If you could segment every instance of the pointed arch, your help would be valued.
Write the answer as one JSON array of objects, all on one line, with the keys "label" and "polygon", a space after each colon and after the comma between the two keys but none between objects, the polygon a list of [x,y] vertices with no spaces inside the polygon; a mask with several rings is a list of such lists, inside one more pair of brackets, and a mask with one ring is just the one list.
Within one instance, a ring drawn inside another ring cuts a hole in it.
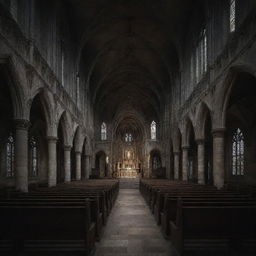
[{"label": "pointed arch", "polygon": [[174,128],[173,136],[171,137],[173,137],[172,142],[173,140],[173,151],[176,152],[180,152],[180,151],[182,144],[181,137],[182,139],[181,131],[179,127],[175,127],[177,128]]},{"label": "pointed arch", "polygon": [[48,136],[53,135],[57,132],[55,131],[53,131],[54,123],[54,109],[55,104],[51,94],[45,89],[40,88],[34,95],[30,101],[31,102],[30,105],[29,111],[30,113],[34,102],[37,100],[41,106],[42,112],[43,115],[46,123],[46,133]]},{"label": "pointed arch", "polygon": [[166,177],[166,173],[162,174],[162,173],[161,174],[159,172],[162,172],[162,161],[161,152],[159,149],[155,148],[151,150],[149,156],[149,162],[150,176],[156,177],[160,174],[161,175],[160,176],[165,176],[160,178],[164,178]]},{"label": "pointed arch", "polygon": [[197,113],[196,114],[196,121],[195,130],[196,138],[199,139],[204,139],[205,137],[205,129],[207,118],[210,118],[211,124],[212,122],[212,114],[209,107],[208,106],[205,102],[200,102]]},{"label": "pointed arch", "polygon": [[249,76],[255,77],[256,69],[255,71],[252,67],[245,65],[235,65],[237,66],[232,66],[227,72],[225,79],[219,85],[216,90],[216,92],[214,96],[214,104],[212,120],[213,125],[213,129],[218,128],[224,128],[226,127],[226,123],[227,109],[230,101],[230,97],[232,93],[234,85],[236,84],[237,79],[239,76],[239,74],[246,74]]},{"label": "pointed arch", "polygon": [[107,156],[104,150],[102,150],[98,151],[95,155],[95,162],[96,176],[99,177],[106,177],[107,175],[107,164],[106,160]]},{"label": "pointed arch", "polygon": [[48,103],[44,97],[42,89],[36,94],[31,102],[30,107],[30,111],[29,118],[30,122],[29,133],[29,140],[28,149],[29,159],[28,163],[29,171],[29,177],[47,180],[47,164],[45,160],[48,156],[48,151],[46,138],[47,134],[47,131],[49,127],[49,119],[50,119],[47,105]]},{"label": "pointed arch", "polygon": [[191,119],[189,118],[191,117],[186,117],[186,118],[184,122],[184,127],[182,135],[182,146],[189,146],[189,142],[190,138],[192,135],[193,134],[195,134],[194,129],[194,127]]},{"label": "pointed arch", "polygon": [[1,56],[0,57],[0,71],[1,75],[5,78],[10,90],[10,94],[12,99],[13,109],[14,118],[17,119],[28,119],[29,112],[27,106],[27,96],[23,85],[21,82],[19,75],[20,72],[18,71],[13,59],[11,57]]},{"label": "pointed arch", "polygon": [[60,116],[58,123],[58,127],[61,127],[63,134],[63,138],[65,146],[71,146],[72,144],[74,133],[73,135],[72,126],[72,120],[69,113],[68,112],[64,110]]},{"label": "pointed arch", "polygon": [[77,125],[75,129],[75,131],[73,137],[73,146],[76,152],[82,152],[82,150],[84,142],[84,137],[82,133],[82,129],[80,125]]}]

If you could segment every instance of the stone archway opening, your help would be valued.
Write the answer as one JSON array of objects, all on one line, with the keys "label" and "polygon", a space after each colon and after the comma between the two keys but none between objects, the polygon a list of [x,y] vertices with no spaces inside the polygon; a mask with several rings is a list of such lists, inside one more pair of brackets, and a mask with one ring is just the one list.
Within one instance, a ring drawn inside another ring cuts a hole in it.
[{"label": "stone archway opening", "polygon": [[154,178],[165,178],[166,174],[164,170],[164,168],[162,168],[162,163],[161,152],[159,150],[155,149],[150,152],[150,164],[151,176]]},{"label": "stone archway opening", "polygon": [[231,89],[226,110],[226,118],[225,122],[226,126],[225,139],[225,182],[229,184],[236,184],[251,183],[256,180],[255,164],[256,144],[256,134],[255,130],[256,126],[256,105],[255,101],[256,87],[256,80],[254,76],[245,72],[241,72],[237,74]]},{"label": "stone archway opening", "polygon": [[95,159],[95,175],[100,178],[103,178],[108,176],[108,172],[107,168],[108,162],[108,158],[105,152],[103,151],[101,151],[97,153]]},{"label": "stone archway opening", "polygon": [[46,138],[47,132],[47,126],[46,115],[42,99],[42,93],[36,95],[32,103],[30,111],[30,121],[29,136],[28,165],[29,171],[28,169],[29,181],[31,183],[47,183],[47,179],[48,175],[47,171],[47,163],[48,159],[47,142]]},{"label": "stone archway opening", "polygon": [[114,170],[113,176],[119,178],[138,178],[143,176],[143,150],[144,146],[143,141],[143,133],[141,128],[137,120],[133,118],[126,118],[121,121],[117,127],[114,138],[114,148],[113,152]]}]

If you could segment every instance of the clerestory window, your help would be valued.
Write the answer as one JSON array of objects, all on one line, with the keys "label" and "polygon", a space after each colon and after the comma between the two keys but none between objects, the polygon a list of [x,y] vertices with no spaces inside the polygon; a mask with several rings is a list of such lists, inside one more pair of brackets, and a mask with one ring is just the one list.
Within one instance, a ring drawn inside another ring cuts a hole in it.
[{"label": "clerestory window", "polygon": [[235,175],[244,175],[244,136],[241,130],[238,128],[234,133],[232,139],[232,174]]}]

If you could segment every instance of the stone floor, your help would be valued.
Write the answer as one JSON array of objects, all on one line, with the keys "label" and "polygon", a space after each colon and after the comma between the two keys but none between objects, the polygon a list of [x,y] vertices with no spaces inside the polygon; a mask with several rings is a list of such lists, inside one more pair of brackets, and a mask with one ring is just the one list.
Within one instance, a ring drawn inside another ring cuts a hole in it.
[{"label": "stone floor", "polygon": [[120,189],[139,189],[139,178],[120,178],[119,181],[119,185]]},{"label": "stone floor", "polygon": [[170,242],[164,239],[159,227],[156,224],[155,220],[138,189],[120,189],[119,195],[110,215],[101,240],[96,246],[95,256],[112,256],[116,255],[121,256],[176,256],[176,254],[173,249]]}]

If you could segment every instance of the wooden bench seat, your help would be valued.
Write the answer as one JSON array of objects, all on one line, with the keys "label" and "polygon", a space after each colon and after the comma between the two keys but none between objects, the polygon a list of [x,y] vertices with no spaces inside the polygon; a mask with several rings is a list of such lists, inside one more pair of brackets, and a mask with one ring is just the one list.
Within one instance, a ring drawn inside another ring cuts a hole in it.
[{"label": "wooden bench seat", "polygon": [[251,193],[242,193],[225,189],[219,190],[212,186],[207,186],[167,180],[156,180],[144,179],[140,181],[140,191],[155,217],[158,224],[160,224],[164,234],[169,236],[180,255],[206,256],[234,255],[238,252],[242,255],[256,255],[256,198],[253,198]]},{"label": "wooden bench seat", "polygon": [[110,210],[107,205],[104,193],[100,193],[96,192],[98,193],[94,193],[74,194],[63,194],[53,193],[55,194],[50,193],[46,193],[34,194],[35,193],[29,194],[21,194],[17,197],[14,197],[18,200],[26,199],[37,200],[50,199],[63,201],[64,200],[74,201],[75,200],[84,200],[88,198],[98,197],[99,203],[99,212],[102,213],[102,220],[104,225],[106,224],[106,220]]},{"label": "wooden bench seat", "polygon": [[102,228],[118,194],[119,184],[117,180],[96,181],[76,182],[72,182],[68,184],[62,184],[52,188],[42,187],[35,187],[28,193],[22,193],[11,190],[6,193],[2,193],[0,201],[0,210],[1,214],[0,227],[0,255],[17,255],[21,256],[34,255],[48,256],[77,255],[88,255],[93,251],[96,237],[99,241],[102,232]]},{"label": "wooden bench seat", "polygon": [[203,193],[200,191],[186,191],[180,192],[182,191],[176,192],[168,193],[164,191],[159,191],[156,196],[155,200],[152,204],[152,208],[151,210],[154,215],[156,220],[159,225],[160,223],[160,213],[162,212],[164,205],[164,199],[167,195],[177,197],[189,197],[191,196],[200,198],[201,197],[226,197],[247,198],[249,197],[245,195],[241,195],[228,192],[219,192],[213,191],[215,192],[209,191]]},{"label": "wooden bench seat", "polygon": [[234,194],[226,193],[203,193],[198,194],[189,192],[191,193],[181,193],[175,194],[159,193],[159,194],[154,206],[154,213],[153,211],[156,220],[158,224],[161,224],[161,214],[168,206],[167,207],[167,202],[168,198],[172,199],[183,198],[193,198],[197,199],[204,198],[219,198],[219,200],[227,198],[237,198],[246,200],[250,198],[249,197],[245,195]]},{"label": "wooden bench seat", "polygon": [[91,221],[91,217],[90,202],[88,201],[83,205],[71,205],[73,206],[48,204],[44,205],[25,205],[13,203],[12,205],[0,205],[1,219],[1,227],[0,234],[1,240],[0,245],[4,244],[4,241],[9,241],[10,247],[0,247],[1,253],[10,253],[10,255],[17,253],[21,253],[27,255],[31,251],[38,253],[52,253],[61,252],[63,255],[73,253],[73,255],[88,255],[93,250],[95,241],[95,235],[96,231],[95,227],[95,223]]},{"label": "wooden bench seat", "polygon": [[252,205],[244,203],[237,203],[231,202],[222,204],[209,202],[200,204],[197,202],[192,205],[179,201],[177,209],[176,221],[170,221],[171,239],[173,244],[181,256],[182,255],[186,255],[186,252],[198,252],[206,253],[209,251],[216,251],[216,255],[218,255],[218,251],[240,251],[244,253],[247,251],[251,252],[255,252],[255,244],[250,248],[245,248],[244,245],[250,241],[256,241],[256,221],[255,217],[256,211],[256,204]]},{"label": "wooden bench seat", "polygon": [[[230,205],[256,205],[256,200],[254,199],[250,199],[246,200],[242,198],[220,197],[206,197],[196,198],[192,197],[188,198],[184,197],[182,199],[184,205],[206,205],[204,206],[217,204],[221,206]],[[163,212],[161,212],[161,228],[165,237],[169,237],[170,233],[169,224],[170,221],[175,221],[177,214],[178,198],[166,198],[165,206]]]},{"label": "wooden bench seat", "polygon": [[88,197],[85,199],[74,199],[70,200],[70,199],[48,198],[39,198],[41,199],[35,198],[31,199],[31,198],[14,199],[2,200],[0,202],[0,206],[16,205],[23,206],[31,206],[29,205],[38,206],[42,205],[53,206],[84,206],[86,199],[89,199],[90,203],[90,207],[91,213],[90,212],[92,222],[96,223],[95,224],[96,230],[96,240],[100,240],[102,228],[103,228],[103,215],[101,211],[100,210],[98,197]]}]

